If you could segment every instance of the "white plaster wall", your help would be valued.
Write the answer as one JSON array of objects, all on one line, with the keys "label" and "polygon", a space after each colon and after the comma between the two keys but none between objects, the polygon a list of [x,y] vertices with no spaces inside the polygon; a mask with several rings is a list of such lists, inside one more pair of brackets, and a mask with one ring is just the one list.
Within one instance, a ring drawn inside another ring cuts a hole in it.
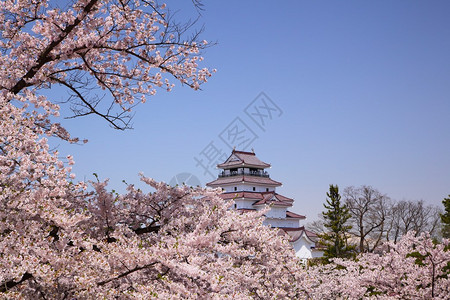
[{"label": "white plaster wall", "polygon": [[238,186],[238,190],[247,191],[253,191],[253,187],[255,187],[255,192],[260,192],[265,191],[265,188],[254,185],[248,184],[241,184]]},{"label": "white plaster wall", "polygon": [[[222,187],[224,188],[226,192],[231,192],[235,191],[234,187],[236,187],[236,190],[237,192],[242,191],[248,191],[252,192],[253,191],[253,187],[255,187],[255,192],[266,192],[267,187],[263,186],[254,185],[250,184],[244,184],[241,183],[230,186],[226,186]],[[268,191],[275,191],[275,188],[269,186]]]},{"label": "white plaster wall", "polygon": [[[225,192],[233,192],[235,191],[234,187],[237,187],[236,192],[243,191],[248,191],[252,192],[253,191],[253,187],[255,187],[255,192],[266,192],[267,187],[263,186],[253,185],[245,184],[239,183],[241,184],[237,184],[229,186],[222,186]],[[268,191],[274,192],[275,190],[275,188],[274,187],[270,187],[269,186]]]},{"label": "white plaster wall", "polygon": [[233,191],[233,187],[227,186],[222,187],[224,190],[224,192],[229,192]]},{"label": "white plaster wall", "polygon": [[286,218],[286,208],[284,207],[272,207],[268,213],[266,215],[267,218]]},{"label": "white plaster wall", "polygon": [[272,219],[266,218],[263,223],[263,224],[267,225],[271,225],[271,227],[277,227],[294,228],[298,228],[299,226],[298,221],[293,220],[279,219]]},{"label": "white plaster wall", "polygon": [[315,244],[309,242],[302,236],[301,238],[292,244],[293,247],[295,251],[297,257],[301,259],[309,259],[314,257],[311,248]]},{"label": "white plaster wall", "polygon": [[[226,186],[221,187],[225,189],[225,192],[233,192],[248,191],[248,189],[249,188],[245,189],[246,185],[238,184],[234,184],[236,185]],[[236,186],[236,191],[235,189]]]},{"label": "white plaster wall", "polygon": [[254,200],[250,200],[235,199],[236,208],[239,209],[254,209],[252,203],[253,205]]},{"label": "white plaster wall", "polygon": [[253,187],[255,187],[255,191],[258,192],[263,192],[272,191],[276,190],[273,188],[262,186],[253,185],[249,185],[247,188],[248,191],[253,191]]}]

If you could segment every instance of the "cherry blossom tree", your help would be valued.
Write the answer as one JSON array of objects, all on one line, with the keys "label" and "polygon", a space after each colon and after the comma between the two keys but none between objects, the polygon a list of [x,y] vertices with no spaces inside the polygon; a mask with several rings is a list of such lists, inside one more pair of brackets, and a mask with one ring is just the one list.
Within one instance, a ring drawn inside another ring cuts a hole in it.
[{"label": "cherry blossom tree", "polygon": [[174,85],[170,78],[196,89],[212,75],[209,69],[199,67],[200,57],[199,52],[207,46],[207,41],[198,41],[199,33],[190,31],[192,23],[181,25],[173,22],[165,6],[150,0],[75,0],[63,5],[61,1],[3,0],[0,9],[0,47],[1,51],[0,90],[17,95],[28,91],[33,93],[59,85],[67,89],[72,110],[76,116],[95,114],[107,120],[114,128],[123,129],[129,126],[130,110],[137,102],[145,102],[147,96],[153,95],[159,86],[170,91]]},{"label": "cherry blossom tree", "polygon": [[[49,285],[53,285],[52,276],[70,266],[76,268],[78,264],[73,259],[79,251],[72,241],[81,241],[84,234],[77,229],[78,224],[87,217],[84,202],[86,185],[82,183],[72,183],[70,174],[72,161],[72,157],[68,157],[68,166],[59,160],[57,151],[50,153],[46,138],[40,136],[45,133],[49,135],[60,131],[58,126],[52,126],[45,132],[39,124],[48,117],[48,112],[40,114],[35,111],[31,113],[26,111],[27,102],[37,103],[40,99],[32,94],[27,94],[27,98],[11,94],[0,95],[0,203],[0,293],[4,293],[25,282],[33,287],[41,280]],[[13,99],[23,102],[23,107],[19,108],[11,104]],[[50,103],[45,106],[49,110]]]},{"label": "cherry blossom tree", "polygon": [[173,88],[170,78],[196,89],[212,74],[210,70],[199,67],[199,53],[208,43],[197,41],[198,34],[185,39],[187,27],[172,23],[164,6],[146,0],[79,0],[62,5],[56,1],[6,0],[0,4],[0,234],[0,298],[52,299],[147,298],[300,298],[303,292],[298,283],[302,275],[302,268],[286,238],[277,231],[261,224],[264,211],[244,214],[228,209],[233,202],[225,202],[218,196],[218,192],[183,186],[174,188],[141,176],[151,191],[145,192],[129,185],[125,195],[107,191],[107,181],[77,182],[71,171],[72,155],[60,160],[58,151],[50,150],[47,138],[52,135],[71,142],[78,142],[57,121],[59,106],[42,94],[56,84],[66,88],[70,95],[68,99],[76,116],[95,114],[103,118],[115,128],[128,128],[129,113],[136,103],[155,93],[157,87]]},{"label": "cherry blossom tree", "polygon": [[131,291],[134,296],[143,296],[156,295],[161,298],[182,297],[186,295],[196,295],[201,298],[222,298],[228,295],[237,298],[253,296],[258,298],[277,297],[298,297],[295,273],[299,270],[300,265],[286,239],[262,224],[262,212],[244,214],[228,209],[232,203],[226,202],[217,196],[217,191],[207,191],[203,189],[186,187],[172,188],[163,183],[157,183],[147,177],[142,177],[143,181],[156,190],[152,193],[145,193],[129,185],[127,195],[114,195],[105,191],[105,182],[95,183],[96,195],[89,200],[89,210],[93,213],[84,230],[101,242],[97,246],[100,255],[108,254],[107,270],[113,268],[114,272],[104,273],[102,264],[94,269],[99,273],[95,275],[96,281],[82,284],[85,288],[84,292],[90,293],[95,290],[108,296],[124,296]]},{"label": "cherry blossom tree", "polygon": [[[302,293],[297,284],[301,266],[287,240],[274,230],[262,224],[262,212],[242,214],[228,209],[232,203],[223,201],[218,195],[218,191],[209,191],[199,188],[193,189],[185,186],[173,188],[145,177],[141,179],[154,190],[146,193],[129,185],[125,196],[106,191],[107,182],[93,182],[94,191],[88,193],[86,183],[75,181],[71,173],[72,157],[68,156],[65,163],[58,158],[59,152],[50,150],[45,136],[61,132],[61,127],[52,125],[47,130],[39,124],[55,112],[51,103],[30,93],[24,96],[8,93],[1,100],[0,120],[2,125],[0,131],[0,256],[0,295],[10,298],[42,298],[46,299],[83,298],[144,298],[193,297],[221,299],[226,296],[241,298],[246,297],[268,298],[273,296],[295,298]],[[43,112],[29,111],[28,102],[38,105]]]},{"label": "cherry blossom tree", "polygon": [[434,245],[428,236],[408,234],[383,255],[364,254],[356,261],[336,260],[334,264],[305,269],[296,258],[286,238],[279,232],[262,224],[264,211],[244,213],[229,209],[233,203],[222,200],[217,194],[221,191],[183,186],[171,187],[141,175],[150,190],[145,192],[129,184],[124,195],[108,191],[107,181],[77,182],[71,168],[74,163],[72,155],[61,160],[59,151],[50,149],[47,139],[54,136],[70,142],[78,142],[57,122],[59,107],[54,100],[43,96],[46,90],[56,85],[66,88],[70,95],[68,99],[75,116],[98,115],[116,129],[128,129],[130,109],[160,88],[171,90],[174,81],[197,89],[213,72],[200,66],[200,51],[208,45],[195,33],[189,37],[189,24],[180,26],[172,22],[165,6],[150,0],[76,0],[68,2],[37,0],[2,0],[0,8],[0,297],[34,299],[126,299],[130,298],[269,299],[334,299],[338,296],[349,298],[373,297],[414,298],[445,297],[449,292],[448,269],[444,269],[449,260],[448,241]]},{"label": "cherry blossom tree", "polygon": [[[9,297],[44,298],[60,299],[69,298],[155,298],[192,297],[221,299],[227,296],[235,298],[252,297],[267,298],[273,296],[295,298],[300,296],[297,284],[300,264],[286,239],[262,224],[261,212],[244,214],[228,209],[231,204],[218,197],[218,192],[184,186],[174,188],[142,176],[142,180],[155,190],[146,193],[129,185],[126,195],[117,195],[106,190],[106,182],[92,182],[95,189],[92,193],[86,193],[82,184],[74,185],[68,178],[69,167],[64,167],[56,157],[46,154],[46,144],[44,139],[39,151],[50,157],[42,157],[35,154],[36,143],[27,143],[31,149],[29,157],[20,152],[20,161],[15,171],[2,178],[2,224],[0,277],[1,283],[0,292]],[[27,173],[26,178],[18,176],[18,173]],[[25,164],[25,160],[33,160],[34,164]],[[25,141],[19,141],[13,145],[19,145]]]},{"label": "cherry blossom tree", "polygon": [[446,239],[441,243],[434,243],[429,234],[424,233],[418,236],[411,231],[400,239],[396,244],[388,243],[388,248],[383,254],[369,253],[361,253],[356,260],[335,259],[333,264],[309,268],[303,285],[307,285],[310,297],[314,299],[335,299],[339,298],[348,299],[432,299],[447,299],[450,292],[449,266],[450,258],[450,240]]}]

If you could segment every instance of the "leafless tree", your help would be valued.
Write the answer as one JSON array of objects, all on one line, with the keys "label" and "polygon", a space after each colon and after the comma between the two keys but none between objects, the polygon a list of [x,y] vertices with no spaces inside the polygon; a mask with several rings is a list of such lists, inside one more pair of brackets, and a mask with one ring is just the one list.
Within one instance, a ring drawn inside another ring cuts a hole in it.
[{"label": "leafless tree", "polygon": [[436,236],[439,232],[440,220],[439,222],[440,208],[430,205],[425,205],[424,201],[401,200],[395,203],[393,203],[389,209],[388,217],[386,223],[386,240],[395,242],[409,231],[416,231],[416,236],[423,232],[429,232],[432,236]]},{"label": "leafless tree", "polygon": [[385,230],[385,222],[387,215],[389,205],[389,197],[388,197],[372,187],[363,185],[363,186],[357,188],[352,186],[346,188],[343,193],[345,202],[352,216],[351,223],[353,227],[351,232],[358,240],[358,247],[360,252],[373,252],[380,244],[383,238]]},{"label": "leafless tree", "polygon": [[317,234],[322,234],[327,232],[328,231],[324,225],[324,220],[322,214],[319,214],[319,219],[308,223],[305,225],[306,229],[311,231]]}]

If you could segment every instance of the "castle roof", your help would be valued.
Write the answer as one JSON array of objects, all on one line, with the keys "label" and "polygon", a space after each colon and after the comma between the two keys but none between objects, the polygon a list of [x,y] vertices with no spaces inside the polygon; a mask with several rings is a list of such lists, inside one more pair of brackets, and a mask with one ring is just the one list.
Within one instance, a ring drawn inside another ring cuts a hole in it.
[{"label": "castle roof", "polygon": [[292,244],[292,242],[296,242],[298,240],[303,236],[308,240],[313,243],[315,243],[316,242],[318,238],[316,234],[308,230],[307,231],[303,225],[302,227],[294,228],[283,228],[279,227],[280,231],[288,235],[289,236],[289,240]]},{"label": "castle roof", "polygon": [[300,215],[293,212],[287,211],[286,212],[286,216],[287,218],[302,219],[306,219],[306,216]]},{"label": "castle roof", "polygon": [[283,206],[290,207],[294,201],[293,199],[280,195],[274,192],[263,192],[265,193],[261,193],[263,197],[261,200],[253,204],[254,205],[256,206],[261,205],[270,205]]},{"label": "castle roof", "polygon": [[[235,199],[240,198],[256,201],[252,204],[256,206],[269,205],[280,206],[291,207],[294,200],[279,194],[273,191],[267,192],[253,192],[241,191],[239,192],[228,192],[220,194],[220,197],[225,200]],[[304,218],[306,217],[292,213],[291,218]]]},{"label": "castle roof", "polygon": [[238,198],[245,198],[251,200],[255,200],[257,201],[262,199],[263,197],[261,192],[239,191],[241,192],[225,192],[221,194],[220,195],[221,198],[225,200],[233,199]]},{"label": "castle roof", "polygon": [[253,183],[259,185],[263,185],[273,187],[280,186],[283,184],[281,183],[273,180],[267,177],[263,177],[248,175],[250,176],[242,175],[235,175],[237,176],[221,177],[213,181],[206,184],[207,186],[212,187],[219,187],[227,185],[242,183],[248,183],[252,184]]},{"label": "castle roof", "polygon": [[225,162],[217,165],[218,168],[227,169],[235,167],[245,167],[262,168],[266,168],[270,167],[270,164],[263,162],[257,158],[254,152],[249,152],[233,150],[232,153]]}]

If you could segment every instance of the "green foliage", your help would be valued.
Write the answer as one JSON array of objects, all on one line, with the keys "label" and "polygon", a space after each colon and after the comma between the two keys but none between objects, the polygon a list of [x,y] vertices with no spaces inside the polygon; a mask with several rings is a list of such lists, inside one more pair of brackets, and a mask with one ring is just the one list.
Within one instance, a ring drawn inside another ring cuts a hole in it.
[{"label": "green foliage", "polygon": [[320,235],[321,242],[326,248],[324,252],[324,256],[323,263],[329,263],[331,258],[353,258],[355,255],[355,247],[347,244],[347,236],[349,231],[352,227],[346,224],[351,215],[347,207],[343,204],[341,204],[341,195],[340,197],[338,186],[331,185],[326,197],[328,197],[324,206],[327,210],[321,213],[325,221],[324,226],[329,230],[325,233]]},{"label": "green foliage", "polygon": [[425,260],[428,255],[429,257],[429,253],[428,253],[425,255],[424,255],[419,252],[415,251],[406,255],[406,257],[412,257],[416,259],[415,261],[415,265],[416,264],[423,267],[424,266],[425,266],[424,260]]},{"label": "green foliage", "polygon": [[369,286],[367,289],[367,291],[365,295],[369,297],[374,297],[381,296],[387,293],[380,292],[382,291],[378,291],[374,286]]},{"label": "green foliage", "polygon": [[444,206],[444,212],[442,215],[441,213],[442,230],[442,234],[444,238],[450,238],[450,196],[449,194],[448,198],[444,198],[444,199],[442,202]]}]

